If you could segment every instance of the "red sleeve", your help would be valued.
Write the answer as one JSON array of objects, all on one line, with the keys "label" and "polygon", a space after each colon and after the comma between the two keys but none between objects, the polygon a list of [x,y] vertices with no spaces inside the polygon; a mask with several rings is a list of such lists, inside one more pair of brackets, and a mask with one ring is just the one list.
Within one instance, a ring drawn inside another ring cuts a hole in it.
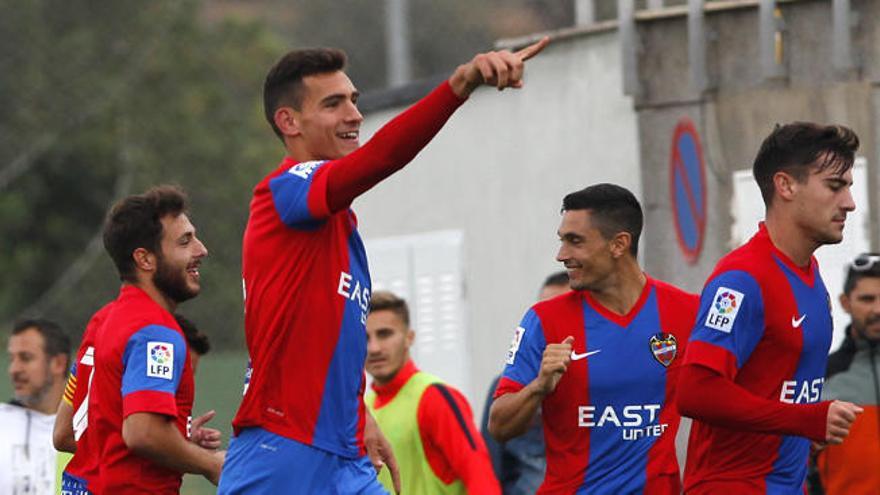
[{"label": "red sleeve", "polygon": [[827,414],[830,402],[826,401],[813,404],[791,404],[770,400],[756,396],[723,376],[715,370],[694,363],[683,366],[679,380],[677,404],[680,414],[720,427],[764,433],[802,436],[818,442],[825,441]]},{"label": "red sleeve", "polygon": [[123,397],[123,418],[126,418],[132,414],[136,413],[145,412],[164,415],[172,417],[176,417],[178,412],[176,401],[174,396],[165,392],[149,390],[143,390],[131,393]]},{"label": "red sleeve", "polygon": [[465,101],[456,96],[447,80],[421,100],[386,124],[362,147],[343,158],[332,162],[318,171],[322,175],[326,174],[327,202],[331,213],[346,209],[354,199],[411,161],[439,131],[454,112]]},{"label": "red sleeve", "polygon": [[493,495],[501,493],[500,486],[495,476],[486,446],[474,423],[472,412],[466,400],[460,392],[443,384],[434,384],[426,390],[420,401],[417,415],[421,438],[427,460],[433,471],[446,485],[457,479],[462,481],[468,493]]},{"label": "red sleeve", "polygon": [[495,390],[493,394],[493,400],[503,395],[510,393],[516,393],[523,389],[525,386],[516,381],[506,377],[501,377]]}]

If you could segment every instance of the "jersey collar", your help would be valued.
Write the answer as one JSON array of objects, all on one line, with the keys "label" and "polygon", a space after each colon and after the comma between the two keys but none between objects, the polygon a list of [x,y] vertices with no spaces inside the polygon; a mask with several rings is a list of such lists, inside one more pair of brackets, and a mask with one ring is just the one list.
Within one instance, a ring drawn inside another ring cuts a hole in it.
[{"label": "jersey collar", "polygon": [[603,317],[621,327],[626,328],[639,313],[647,300],[651,290],[654,285],[653,279],[645,273],[645,284],[639,297],[633,306],[626,314],[622,315],[616,313],[607,308],[593,298],[589,291],[581,291],[587,304]]},{"label": "jersey collar", "polygon": [[774,245],[764,222],[760,222],[759,227],[759,231],[755,234],[755,238],[769,246],[774,257],[792,273],[800,279],[805,284],[810,287],[813,287],[815,282],[815,274],[817,271],[817,262],[814,256],[811,256],[810,263],[807,267],[801,267],[796,264],[785,254]]},{"label": "jersey collar", "polygon": [[382,385],[372,382],[371,387],[377,395],[375,407],[378,408],[391,401],[412,376],[419,371],[410,358],[400,369],[393,379],[387,383]]}]

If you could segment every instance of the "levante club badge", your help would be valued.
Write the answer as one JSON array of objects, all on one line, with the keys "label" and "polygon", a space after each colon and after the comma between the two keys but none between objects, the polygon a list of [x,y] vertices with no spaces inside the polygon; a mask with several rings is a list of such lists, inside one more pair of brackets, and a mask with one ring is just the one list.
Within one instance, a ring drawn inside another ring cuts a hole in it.
[{"label": "levante club badge", "polygon": [[657,361],[665,367],[670,365],[676,356],[677,352],[677,341],[674,335],[669,333],[660,332],[651,336],[649,343],[650,350]]}]

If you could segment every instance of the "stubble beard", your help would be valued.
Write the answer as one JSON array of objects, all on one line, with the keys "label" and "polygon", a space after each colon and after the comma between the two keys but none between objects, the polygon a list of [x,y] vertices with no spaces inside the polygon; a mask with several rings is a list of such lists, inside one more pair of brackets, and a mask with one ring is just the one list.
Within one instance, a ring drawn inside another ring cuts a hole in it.
[{"label": "stubble beard", "polygon": [[187,284],[185,271],[182,273],[172,268],[160,258],[158,264],[157,270],[153,276],[153,283],[164,295],[176,303],[181,303],[194,297],[200,293],[198,289],[193,290]]}]

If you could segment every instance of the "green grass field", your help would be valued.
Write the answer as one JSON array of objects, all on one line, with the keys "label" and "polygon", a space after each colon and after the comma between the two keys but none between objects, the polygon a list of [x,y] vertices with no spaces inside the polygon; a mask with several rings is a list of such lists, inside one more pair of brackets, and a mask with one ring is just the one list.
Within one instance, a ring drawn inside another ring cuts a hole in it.
[{"label": "green grass field", "polygon": [[[231,429],[230,425],[241,399],[244,372],[247,360],[245,352],[211,352],[200,360],[196,378],[196,397],[193,415],[197,416],[212,409],[218,413],[209,425],[222,431],[225,444],[228,444]],[[184,479],[182,494],[187,495],[205,495],[215,493],[215,488],[202,477],[187,475]],[[3,371],[3,378],[0,382],[0,397],[4,401],[11,398],[12,388],[7,374],[8,364],[8,357],[5,348],[0,357],[0,365]]]}]

